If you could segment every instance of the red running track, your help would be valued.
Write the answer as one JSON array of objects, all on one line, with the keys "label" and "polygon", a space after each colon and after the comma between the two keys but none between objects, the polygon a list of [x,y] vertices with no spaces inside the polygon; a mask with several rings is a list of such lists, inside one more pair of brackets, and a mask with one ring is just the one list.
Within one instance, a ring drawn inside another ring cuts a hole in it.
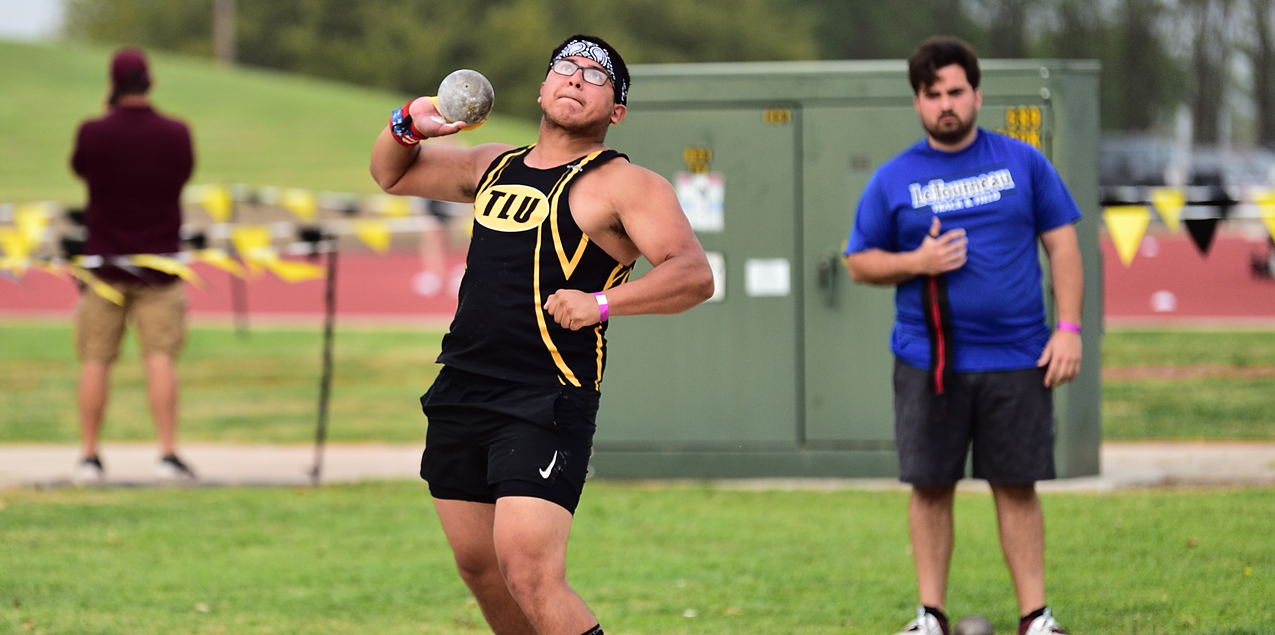
[{"label": "red running track", "polygon": [[1148,234],[1140,245],[1139,252],[1127,268],[1122,264],[1112,243],[1107,236],[1102,236],[1101,245],[1104,259],[1105,315],[1109,324],[1242,324],[1275,325],[1275,281],[1269,278],[1257,278],[1251,272],[1251,254],[1267,255],[1264,232],[1259,241],[1239,234],[1218,234],[1207,257],[1200,254],[1188,236],[1181,234]]},{"label": "red running track", "polygon": [[[1106,317],[1110,324],[1237,323],[1275,324],[1275,280],[1255,278],[1250,272],[1250,253],[1267,253],[1264,244],[1235,234],[1219,234],[1208,257],[1202,257],[1185,235],[1153,234],[1146,238],[1130,267],[1122,266],[1109,238],[1102,237]],[[450,253],[441,289],[432,296],[418,292],[419,257],[414,253],[340,255],[337,282],[337,309],[342,321],[376,321],[436,326],[448,322],[455,310],[455,290],[463,272],[464,252]],[[316,321],[323,313],[323,280],[288,285],[265,273],[246,285],[250,319]],[[73,284],[43,272],[31,271],[19,284],[0,279],[0,315],[13,317],[68,316],[78,295]],[[188,294],[194,318],[229,320],[232,314],[229,274],[198,264],[195,269],[207,283],[207,289],[191,289]]]}]

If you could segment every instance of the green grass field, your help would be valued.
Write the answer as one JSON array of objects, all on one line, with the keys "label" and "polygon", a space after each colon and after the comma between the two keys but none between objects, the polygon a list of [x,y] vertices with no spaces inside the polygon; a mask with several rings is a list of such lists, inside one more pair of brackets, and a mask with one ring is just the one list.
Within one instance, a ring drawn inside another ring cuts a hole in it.
[{"label": "green grass field", "polygon": [[[320,367],[321,336],[318,329],[257,329],[245,340],[226,328],[197,327],[192,330],[179,369],[183,381],[181,435],[185,440],[278,443],[306,442],[313,437]],[[416,442],[423,439],[424,421],[415,402],[435,376],[440,334],[436,332],[342,328],[337,334],[330,435],[336,441]],[[1275,377],[1242,377],[1111,380],[1104,382],[1104,437],[1108,439],[1275,439]],[[69,326],[63,323],[38,324],[11,322],[0,325],[0,442],[73,442],[78,438],[75,410],[76,367]],[[1112,331],[1105,337],[1104,356],[1107,369],[1214,366],[1238,371],[1275,366],[1275,331]],[[149,440],[154,437],[145,404],[144,383],[134,344],[127,342],[116,370],[104,437],[109,440]]]},{"label": "green grass field", "polygon": [[[1105,369],[1176,369],[1184,376],[1176,378],[1108,379],[1104,381],[1102,406],[1104,438],[1118,440],[1161,439],[1238,439],[1275,440],[1275,373],[1248,374],[1244,371],[1275,369],[1275,331],[1212,331],[1178,330],[1174,331],[1109,331],[1104,338],[1103,361]],[[1221,376],[1192,378],[1187,370],[1208,366]]]},{"label": "green grass field", "polygon": [[[0,494],[0,632],[61,634],[286,633],[468,634],[488,631],[458,578],[422,483],[395,483],[304,489],[211,489],[6,491]],[[911,616],[915,594],[905,523],[906,494],[894,492],[730,492],[701,487],[594,484],[587,487],[571,539],[570,578],[610,634],[879,634],[895,632]],[[1255,635],[1275,632],[1275,562],[1269,520],[1275,513],[1275,490],[1150,491],[1100,495],[1046,495],[1050,600],[1064,626],[1080,634],[1200,634]],[[978,612],[990,618],[999,633],[1011,633],[1017,606],[998,550],[991,498],[982,494],[962,494],[957,501],[957,537],[948,609],[955,616]]]},{"label": "green grass field", "polygon": [[[400,106],[409,96],[261,70],[220,67],[207,60],[160,54],[152,54],[153,100],[159,110],[185,119],[192,127],[198,161],[192,183],[230,182],[358,193],[380,192],[367,173],[370,146],[394,107]],[[49,199],[78,204],[84,200],[83,186],[70,172],[69,159],[79,121],[101,115],[107,90],[107,67],[112,50],[67,44],[47,45],[0,41],[0,77],[4,78],[4,98],[0,99],[0,204]],[[470,144],[498,141],[519,144],[535,141],[535,124],[497,115],[481,128],[461,135]]]},{"label": "green grass field", "polygon": [[[272,443],[304,442],[313,438],[321,367],[321,330],[257,328],[244,339],[228,328],[192,328],[178,369],[181,380],[181,438],[188,440]],[[415,402],[434,379],[441,336],[439,332],[354,330],[340,330],[334,344],[333,394],[328,438],[341,441],[424,442],[424,419]],[[6,323],[0,328],[0,441],[74,442],[78,437],[75,403],[76,369],[70,326],[60,323],[44,325]],[[104,435],[105,440],[148,440],[155,437],[145,402],[144,377],[132,337],[123,344],[120,362],[116,364]]]}]

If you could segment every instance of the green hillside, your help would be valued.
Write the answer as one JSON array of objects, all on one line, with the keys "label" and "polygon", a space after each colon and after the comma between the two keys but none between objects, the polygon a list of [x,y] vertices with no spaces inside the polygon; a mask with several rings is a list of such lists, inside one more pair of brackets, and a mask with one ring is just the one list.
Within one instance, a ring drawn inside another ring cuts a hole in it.
[{"label": "green hillside", "polygon": [[[207,60],[152,53],[153,101],[160,111],[180,117],[192,125],[198,161],[192,183],[233,182],[361,193],[380,191],[368,175],[368,152],[391,109],[402,104],[408,96],[261,70],[220,67]],[[76,128],[81,120],[101,114],[107,90],[107,68],[111,50],[65,44],[43,45],[0,41],[0,203],[46,200],[80,203],[84,197],[83,185],[71,174],[68,165]],[[496,116],[480,129],[460,134],[463,141],[470,144],[498,141],[517,144],[533,142],[537,131],[532,123]]]}]

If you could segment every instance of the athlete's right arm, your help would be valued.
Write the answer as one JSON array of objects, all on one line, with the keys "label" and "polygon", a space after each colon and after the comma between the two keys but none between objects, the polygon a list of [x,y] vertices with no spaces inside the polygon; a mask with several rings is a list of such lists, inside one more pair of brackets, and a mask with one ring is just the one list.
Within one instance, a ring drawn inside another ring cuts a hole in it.
[{"label": "athlete's right arm", "polygon": [[[387,125],[378,136],[372,151],[370,169],[371,175],[381,188],[389,194],[418,196],[431,199],[458,202],[473,202],[479,180],[493,159],[513,147],[505,144],[486,144],[470,148],[462,148],[420,144],[404,147],[395,140]],[[415,126],[427,139],[455,134],[464,126],[464,122],[440,123],[433,119],[437,112],[431,101],[423,97],[415,100],[409,109]]]},{"label": "athlete's right arm", "polygon": [[939,275],[959,268],[965,264],[967,240],[964,229],[955,229],[939,235],[940,220],[935,216],[930,232],[916,250],[896,253],[877,248],[851,254],[847,257],[846,266],[855,282],[886,286],[899,284],[921,275]]}]

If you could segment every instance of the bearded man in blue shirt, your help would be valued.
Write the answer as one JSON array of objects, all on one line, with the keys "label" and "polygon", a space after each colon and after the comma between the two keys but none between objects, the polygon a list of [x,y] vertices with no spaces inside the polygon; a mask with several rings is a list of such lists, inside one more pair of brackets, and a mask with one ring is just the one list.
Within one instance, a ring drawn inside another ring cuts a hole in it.
[{"label": "bearded man in blue shirt", "polygon": [[[903,633],[951,635],[944,605],[954,539],[952,514],[956,482],[963,478],[967,455],[972,447],[973,477],[989,481],[996,505],[1001,544],[1020,605],[1019,635],[1063,634],[1045,602],[1043,515],[1034,482],[1055,478],[1053,387],[1072,380],[1080,369],[1083,272],[1075,225],[1082,214],[1048,160],[1030,145],[975,126],[982,99],[978,58],[970,46],[957,38],[939,37],[926,40],[909,59],[909,76],[926,138],[882,166],[873,177],[860,200],[846,250],[847,266],[855,282],[896,286],[896,321],[893,334],[896,434],[901,480],[913,486],[908,515],[921,607]],[[1058,321],[1053,332],[1046,321],[1037,240],[1048,254]]]}]

